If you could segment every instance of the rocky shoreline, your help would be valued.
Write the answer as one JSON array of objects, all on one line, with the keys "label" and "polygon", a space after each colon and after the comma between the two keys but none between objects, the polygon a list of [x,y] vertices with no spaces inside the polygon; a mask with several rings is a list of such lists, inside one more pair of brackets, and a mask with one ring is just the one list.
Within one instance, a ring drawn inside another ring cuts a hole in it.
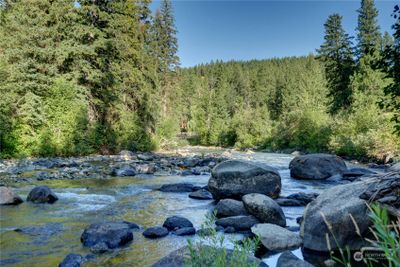
[{"label": "rocky shoreline", "polygon": [[[23,200],[8,187],[22,181],[27,183],[52,179],[102,178],[139,176],[176,175],[198,175],[212,173],[207,186],[195,186],[189,183],[165,184],[156,190],[171,193],[188,193],[188,197],[199,200],[214,199],[217,218],[215,225],[216,231],[226,233],[240,233],[251,237],[256,235],[260,237],[264,254],[282,253],[276,266],[311,266],[322,263],[304,255],[305,262],[291,254],[291,250],[300,248],[322,254],[346,245],[352,250],[358,250],[365,245],[365,239],[370,237],[369,229],[371,222],[368,216],[367,203],[378,202],[398,211],[400,207],[400,174],[395,165],[385,173],[377,174],[370,170],[361,168],[348,168],[342,159],[334,155],[320,154],[301,155],[294,158],[289,165],[291,179],[319,180],[332,179],[339,184],[319,194],[299,192],[285,196],[281,195],[282,184],[279,171],[265,163],[230,159],[220,154],[201,156],[184,156],[123,151],[117,156],[95,156],[80,158],[72,158],[36,159],[20,161],[2,161],[1,168],[0,204],[5,205],[19,205]],[[166,218],[162,225],[154,225],[144,229],[133,222],[119,221],[94,222],[83,231],[80,242],[95,255],[103,253],[127,246],[134,241],[134,232],[141,232],[144,237],[152,239],[162,238],[171,234],[181,236],[192,236],[203,229],[195,229],[192,222],[178,215]],[[46,186],[37,186],[31,190],[26,200],[33,203],[55,203],[59,198]],[[281,207],[306,206],[303,216],[296,219],[300,227],[287,227],[286,216]],[[183,266],[181,257],[187,257],[187,250],[181,249],[158,261],[152,266]],[[59,266],[80,266],[92,256],[82,256],[78,254],[69,254]],[[267,266],[262,261],[251,259],[260,266]],[[350,231],[356,223],[358,228]]]}]

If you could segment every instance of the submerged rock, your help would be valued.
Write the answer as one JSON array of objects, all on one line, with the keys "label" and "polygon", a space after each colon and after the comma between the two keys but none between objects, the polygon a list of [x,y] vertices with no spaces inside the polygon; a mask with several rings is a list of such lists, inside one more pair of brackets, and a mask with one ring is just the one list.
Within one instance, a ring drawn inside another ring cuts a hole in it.
[{"label": "submerged rock", "polygon": [[165,221],[163,225],[163,227],[167,228],[170,231],[175,230],[186,227],[193,227],[193,224],[187,219],[183,217],[177,216],[171,216],[173,217],[168,217]]},{"label": "submerged rock", "polygon": [[213,199],[213,198],[210,192],[204,189],[200,189],[200,190],[195,191],[189,194],[189,197],[194,199],[207,200]]},{"label": "submerged rock", "polygon": [[304,179],[317,180],[326,179],[332,176],[337,174],[341,174],[347,170],[344,160],[337,156],[328,154],[309,154],[296,157],[291,161],[289,165],[290,173],[291,177],[298,179]]},{"label": "submerged rock", "polygon": [[71,253],[70,255],[69,253],[59,265],[59,267],[79,267],[84,263],[84,259],[81,255],[77,254],[75,254]]},{"label": "submerged rock", "polygon": [[49,203],[51,204],[57,201],[58,199],[58,197],[53,193],[49,187],[45,186],[37,186],[31,190],[26,200],[35,203]]},{"label": "submerged rock", "polygon": [[[172,252],[168,256],[164,257],[152,265],[152,267],[182,267],[187,266],[187,262],[191,260],[190,251],[188,245],[177,250]],[[247,258],[247,264],[253,264],[260,267],[269,267],[265,263],[253,256],[249,255]],[[229,266],[229,262],[232,256],[233,250],[226,249],[226,256],[227,266]],[[210,251],[215,251],[215,249],[208,246],[201,246],[205,251],[210,248]],[[221,248],[221,254],[223,251]]]},{"label": "submerged rock", "polygon": [[281,188],[281,178],[277,170],[265,164],[247,161],[237,160],[228,160],[217,165],[212,171],[212,175],[207,186],[215,199],[232,198],[241,198],[243,195],[251,193],[260,193],[275,198],[279,195]]},{"label": "submerged rock", "polygon": [[282,253],[278,259],[276,267],[313,267],[315,266],[311,264],[296,257],[292,252],[288,251]]},{"label": "submerged rock", "polygon": [[170,233],[169,232],[167,228],[159,226],[155,226],[157,227],[152,227],[147,229],[143,232],[143,236],[144,236],[148,238],[158,238],[166,236]]},{"label": "submerged rock", "polygon": [[178,229],[173,232],[173,234],[180,236],[192,235],[196,234],[196,232],[195,228],[191,227],[185,227]]},{"label": "submerged rock", "polygon": [[252,193],[254,194],[249,194],[245,195],[242,199],[245,207],[248,213],[253,215],[259,220],[264,223],[268,223],[275,224],[282,226],[286,226],[286,219],[282,209],[274,200],[267,196],[262,194]]},{"label": "submerged rock", "polygon": [[302,240],[299,235],[284,228],[274,224],[265,223],[267,224],[257,224],[251,228],[252,233],[259,236],[264,247],[270,251],[278,252],[281,251],[295,249],[301,246]]},{"label": "submerged rock", "polygon": [[215,224],[218,226],[221,226],[225,228],[229,227],[233,227],[236,231],[247,230],[248,230],[254,225],[259,223],[259,220],[255,217],[251,215],[247,215],[249,216],[235,216],[223,218],[216,220]]},{"label": "submerged rock", "polygon": [[194,191],[196,187],[192,184],[186,183],[180,183],[176,184],[168,184],[162,185],[159,189],[159,191],[166,192],[174,192],[178,193],[183,192],[192,192]]},{"label": "submerged rock", "polygon": [[106,252],[104,251],[115,249],[125,245],[133,240],[133,236],[132,229],[137,228],[132,225],[124,222],[103,222],[101,223],[94,223],[88,226],[84,231],[81,236],[81,241],[85,247],[90,247],[96,252]]},{"label": "submerged rock", "polygon": [[219,201],[215,207],[216,212],[217,210],[216,216],[220,218],[222,217],[226,217],[242,215],[248,215],[247,211],[246,210],[242,201],[240,201],[232,199],[223,199]]},{"label": "submerged rock", "polygon": [[2,186],[0,188],[0,205],[15,205],[19,204],[23,202],[22,198],[15,194],[11,188]]}]

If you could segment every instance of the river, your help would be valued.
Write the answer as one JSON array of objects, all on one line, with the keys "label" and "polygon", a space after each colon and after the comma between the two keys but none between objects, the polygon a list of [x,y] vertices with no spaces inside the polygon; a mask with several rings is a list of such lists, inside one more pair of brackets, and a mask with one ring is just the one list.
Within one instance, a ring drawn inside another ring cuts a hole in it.
[{"label": "river", "polygon": [[[94,222],[108,220],[123,220],[136,223],[145,228],[162,224],[168,216],[179,215],[187,218],[192,221],[197,230],[204,221],[206,213],[212,210],[215,204],[212,200],[198,200],[189,198],[187,193],[169,193],[153,190],[164,184],[186,182],[201,186],[206,185],[210,175],[188,176],[148,176],[144,175],[136,177],[97,179],[53,180],[39,181],[34,184],[20,184],[15,190],[24,200],[34,185],[47,185],[58,195],[59,200],[53,204],[34,204],[25,202],[17,206],[0,206],[0,241],[1,249],[0,266],[57,266],[68,253],[77,253],[85,256],[90,254],[90,250],[83,247],[80,241],[81,233],[86,226]],[[135,230],[132,244],[120,250],[96,256],[84,266],[149,266],[156,261],[170,252],[187,244],[187,237],[180,237],[171,234],[164,238],[153,240],[144,238],[139,230]],[[281,195],[287,195],[298,192],[314,192],[319,193],[336,183],[327,181],[303,181],[290,178],[288,166],[293,156],[288,154],[264,153],[248,153],[232,151],[229,156],[233,158],[260,161],[264,162],[278,169],[282,179],[282,190]],[[303,214],[304,207],[283,207],[288,226],[298,226],[295,219]],[[278,255],[263,259],[271,267],[275,266]],[[188,150],[189,153],[225,152],[221,150]],[[301,258],[301,251],[296,249],[295,254]],[[22,232],[16,232],[17,227],[25,230]],[[241,238],[233,234],[231,238]]]}]

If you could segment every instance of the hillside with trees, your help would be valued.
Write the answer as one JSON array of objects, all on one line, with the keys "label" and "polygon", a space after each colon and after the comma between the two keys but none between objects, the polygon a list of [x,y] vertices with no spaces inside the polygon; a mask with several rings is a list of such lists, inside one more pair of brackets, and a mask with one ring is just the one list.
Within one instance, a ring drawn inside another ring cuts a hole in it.
[{"label": "hillside with trees", "polygon": [[149,0],[94,1],[46,0],[23,1],[5,0],[1,2],[0,25],[0,152],[2,157],[86,155],[93,153],[112,153],[123,149],[146,151],[171,146],[180,133],[189,133],[191,144],[278,150],[294,149],[310,152],[329,152],[358,159],[385,162],[398,155],[400,150],[400,100],[400,20],[398,7],[393,11],[394,34],[381,33],[377,20],[378,13],[373,0],[362,0],[358,15],[357,35],[355,40],[344,31],[341,14],[333,14],[326,19],[324,42],[314,55],[309,56],[239,62],[214,62],[189,68],[180,68],[177,35],[171,1],[165,0],[155,14],[151,14]]}]

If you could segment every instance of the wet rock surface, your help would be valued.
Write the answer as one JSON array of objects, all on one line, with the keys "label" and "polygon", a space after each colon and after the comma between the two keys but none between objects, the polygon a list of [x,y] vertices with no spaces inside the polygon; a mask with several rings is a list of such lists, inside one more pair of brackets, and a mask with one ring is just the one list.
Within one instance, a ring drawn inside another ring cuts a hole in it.
[{"label": "wet rock surface", "polygon": [[31,190],[27,198],[27,201],[35,203],[47,203],[51,204],[57,201],[58,199],[58,197],[52,191],[49,187],[45,186],[37,186]]},{"label": "wet rock surface", "polygon": [[291,177],[298,179],[304,179],[317,180],[326,179],[334,175],[339,174],[341,175],[343,172],[348,171],[344,160],[337,156],[328,154],[309,154],[295,157],[290,163],[289,166]]},{"label": "wet rock surface", "polygon": [[243,195],[251,193],[260,193],[275,198],[279,195],[281,188],[281,178],[277,170],[263,163],[235,160],[229,160],[219,164],[212,170],[212,174],[208,184],[209,191],[210,191],[215,199],[232,198],[240,199]]},{"label": "wet rock surface", "polygon": [[193,227],[193,224],[187,219],[183,217],[179,216],[173,216],[167,218],[164,223],[163,226],[164,227],[171,231],[174,230],[187,227]]},{"label": "wet rock surface", "polygon": [[147,237],[148,238],[158,238],[163,237],[168,235],[169,233],[168,229],[164,227],[156,226],[157,227],[152,227],[147,229],[143,232],[143,236]]},{"label": "wet rock surface", "polygon": [[121,247],[127,244],[133,240],[133,236],[132,229],[136,228],[135,224],[131,224],[124,222],[103,222],[101,223],[95,223],[88,226],[84,231],[81,236],[81,241],[84,246],[92,248],[94,252],[104,252]]}]

